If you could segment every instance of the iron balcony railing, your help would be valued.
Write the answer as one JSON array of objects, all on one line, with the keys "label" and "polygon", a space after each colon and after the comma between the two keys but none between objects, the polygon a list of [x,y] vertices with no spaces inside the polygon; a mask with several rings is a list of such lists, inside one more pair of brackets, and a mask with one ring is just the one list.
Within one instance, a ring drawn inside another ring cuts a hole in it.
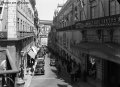
[{"label": "iron balcony railing", "polygon": [[97,28],[103,28],[116,27],[120,26],[120,14],[116,14],[118,15],[107,16],[93,19],[85,20],[76,22],[75,24],[61,28],[55,30],[60,31],[72,30],[85,29],[89,29],[94,28],[92,29]]}]

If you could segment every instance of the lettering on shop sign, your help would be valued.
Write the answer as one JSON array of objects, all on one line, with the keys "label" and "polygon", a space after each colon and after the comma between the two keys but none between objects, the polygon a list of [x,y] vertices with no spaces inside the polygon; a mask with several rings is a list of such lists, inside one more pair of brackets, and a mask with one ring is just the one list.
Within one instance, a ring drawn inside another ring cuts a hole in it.
[{"label": "lettering on shop sign", "polygon": [[0,39],[7,39],[7,32],[0,32]]},{"label": "lettering on shop sign", "polygon": [[107,26],[113,26],[120,25],[120,15],[112,15],[114,16],[110,16],[99,18],[94,19],[83,21],[79,21],[81,22],[76,23],[76,28],[81,28],[88,27],[86,28],[94,27]]}]

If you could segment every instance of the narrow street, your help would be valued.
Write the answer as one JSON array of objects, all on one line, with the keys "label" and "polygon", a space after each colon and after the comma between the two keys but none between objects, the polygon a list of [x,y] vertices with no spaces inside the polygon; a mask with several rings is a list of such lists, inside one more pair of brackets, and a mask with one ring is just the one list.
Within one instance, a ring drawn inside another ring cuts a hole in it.
[{"label": "narrow street", "polygon": [[46,55],[45,62],[45,75],[37,75],[33,76],[31,83],[29,87],[74,87],[69,84],[71,82],[69,80],[67,81],[62,78],[64,75],[58,76],[57,75],[57,71],[56,67],[48,65],[50,64],[50,57],[49,59]]}]

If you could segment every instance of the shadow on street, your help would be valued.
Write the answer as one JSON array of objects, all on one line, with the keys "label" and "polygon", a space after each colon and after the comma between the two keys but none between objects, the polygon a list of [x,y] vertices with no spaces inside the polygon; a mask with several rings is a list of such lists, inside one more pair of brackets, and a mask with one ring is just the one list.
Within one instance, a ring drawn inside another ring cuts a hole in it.
[{"label": "shadow on street", "polygon": [[57,87],[69,87],[66,85],[56,84],[59,86]]},{"label": "shadow on street", "polygon": [[73,84],[72,84],[70,79],[69,75],[68,75],[63,71],[60,73],[58,73],[57,69],[55,70],[56,69],[51,69],[52,72],[56,74],[57,77],[55,78],[61,80],[65,83],[63,84],[58,84],[57,83],[58,87],[68,87],[69,84],[71,87],[77,87]]}]

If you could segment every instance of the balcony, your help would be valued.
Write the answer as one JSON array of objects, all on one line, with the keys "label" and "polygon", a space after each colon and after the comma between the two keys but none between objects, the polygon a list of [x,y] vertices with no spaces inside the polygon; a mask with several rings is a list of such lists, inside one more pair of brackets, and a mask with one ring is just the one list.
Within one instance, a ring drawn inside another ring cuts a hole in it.
[{"label": "balcony", "polygon": [[32,32],[18,31],[17,34],[18,39],[24,39],[25,38],[34,36],[34,33]]},{"label": "balcony", "polygon": [[58,31],[62,31],[71,30],[75,30],[75,25],[70,25],[72,26],[66,26],[62,28],[56,29]]},{"label": "balcony", "polygon": [[75,24],[70,26],[66,26],[62,28],[58,28],[57,31],[60,31],[73,30],[88,29],[103,28],[118,27],[120,26],[120,14],[116,14],[118,15],[115,15],[103,17],[92,19],[80,21],[76,22]]}]

